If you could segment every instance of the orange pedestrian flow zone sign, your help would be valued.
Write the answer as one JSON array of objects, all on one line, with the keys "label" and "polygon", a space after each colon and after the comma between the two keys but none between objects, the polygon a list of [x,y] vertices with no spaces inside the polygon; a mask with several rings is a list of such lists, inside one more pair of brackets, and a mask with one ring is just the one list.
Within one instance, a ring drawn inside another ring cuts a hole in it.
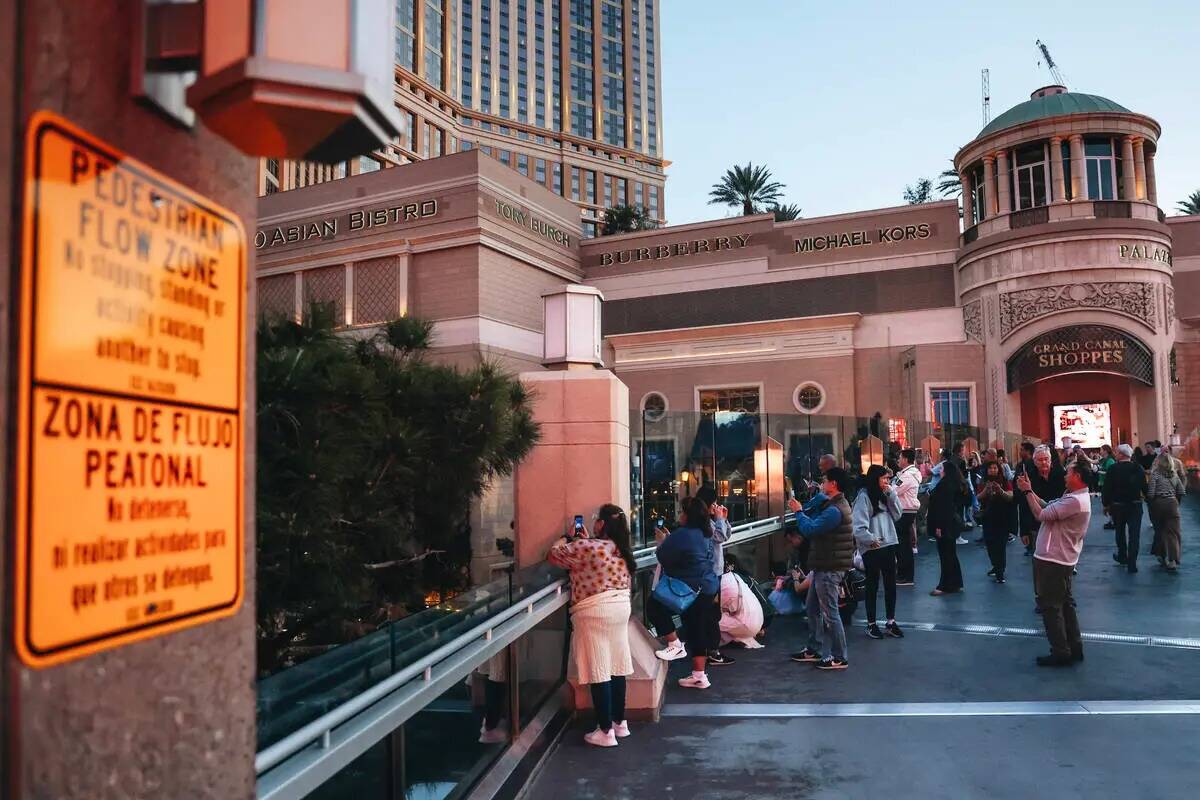
[{"label": "orange pedestrian flow zone sign", "polygon": [[24,186],[15,546],[15,645],[26,665],[45,666],[230,615],[241,605],[243,589],[243,430],[245,233],[238,217],[50,113],[37,112],[27,128]]}]

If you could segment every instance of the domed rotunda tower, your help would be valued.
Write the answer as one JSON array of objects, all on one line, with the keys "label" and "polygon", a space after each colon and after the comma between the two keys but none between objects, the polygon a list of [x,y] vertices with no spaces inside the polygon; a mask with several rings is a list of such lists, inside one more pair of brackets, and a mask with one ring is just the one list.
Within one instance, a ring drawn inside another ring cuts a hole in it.
[{"label": "domed rotunda tower", "polygon": [[1169,362],[1175,323],[1170,232],[1157,205],[1154,160],[1161,128],[1153,119],[1100,96],[1072,92],[1055,84],[1036,90],[1029,99],[995,118],[953,158],[963,186],[964,232],[956,260],[956,288],[968,338],[984,344],[988,368],[986,394],[993,426],[1059,438],[1058,415],[1066,427],[1079,415],[1107,416],[1113,442],[1164,439],[1173,428]]}]

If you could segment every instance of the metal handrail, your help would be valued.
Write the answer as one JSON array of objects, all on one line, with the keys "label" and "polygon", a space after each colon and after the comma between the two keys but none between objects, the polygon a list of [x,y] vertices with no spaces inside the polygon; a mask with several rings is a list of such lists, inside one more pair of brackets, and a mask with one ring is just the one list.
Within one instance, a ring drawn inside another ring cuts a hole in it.
[{"label": "metal handrail", "polygon": [[[257,753],[255,757],[255,772],[260,777],[318,742],[325,748],[331,747],[334,731],[419,677],[427,684],[434,679],[434,667],[447,662],[457,654],[477,645],[480,640],[492,641],[494,631],[510,620],[522,614],[533,615],[539,602],[552,595],[561,596],[570,592],[566,579],[558,579],[485,620],[436,649]],[[749,522],[734,526],[727,547],[769,534],[781,529],[788,515]],[[647,547],[636,551],[638,569],[656,564],[655,547]]]},{"label": "metal handrail", "polygon": [[[789,513],[781,516],[770,517],[733,526],[730,538],[723,545],[724,549],[767,535],[781,529],[794,515]],[[656,565],[656,544],[634,550],[634,556],[638,569],[642,569]]]},{"label": "metal handrail", "polygon": [[384,697],[420,675],[429,681],[432,667],[482,637],[489,638],[492,629],[520,613],[531,613],[536,602],[552,593],[562,593],[567,586],[565,579],[559,579],[478,625],[385,679],[288,735],[256,754],[255,759],[256,774],[260,775],[318,740],[325,741],[333,730]]}]

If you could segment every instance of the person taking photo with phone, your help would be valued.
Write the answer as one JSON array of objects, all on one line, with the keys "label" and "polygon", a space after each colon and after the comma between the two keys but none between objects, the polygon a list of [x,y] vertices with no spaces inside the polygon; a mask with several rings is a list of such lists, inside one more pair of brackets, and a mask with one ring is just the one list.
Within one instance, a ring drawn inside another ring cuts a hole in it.
[{"label": "person taking photo with phone", "polygon": [[[733,533],[728,518],[728,509],[717,502],[716,490],[711,486],[702,486],[695,495],[707,506],[712,529],[713,555],[713,570],[720,582],[725,574],[724,561],[724,545]],[[721,666],[733,664],[735,659],[714,648],[708,655],[708,665]]]},{"label": "person taking photo with phone", "polygon": [[631,613],[630,593],[632,576],[636,571],[627,519],[624,511],[616,505],[604,504],[597,512],[591,534],[577,525],[578,535],[570,540],[562,539],[551,548],[547,558],[551,564],[568,570],[571,584],[571,654],[580,684],[589,684],[598,727],[584,737],[588,744],[603,747],[617,746],[617,739],[631,735],[625,717],[626,677],[634,672],[627,628]]},{"label": "person taking photo with phone", "polygon": [[791,657],[795,661],[813,663],[816,668],[824,670],[842,670],[848,668],[848,660],[844,625],[839,613],[839,593],[846,571],[853,567],[855,548],[852,512],[844,493],[852,486],[853,480],[848,471],[834,466],[824,474],[821,493],[808,506],[812,509],[805,514],[801,505],[794,497],[789,502],[789,509],[796,513],[795,520],[799,535],[810,541],[809,565],[812,571],[807,595],[808,647]]},{"label": "person taking photo with phone", "polygon": [[1060,498],[1048,501],[1038,496],[1031,475],[1018,476],[1018,486],[1032,515],[1039,524],[1033,560],[1034,590],[1051,650],[1050,655],[1036,657],[1038,666],[1069,666],[1083,660],[1082,639],[1072,587],[1073,574],[1081,552],[1091,517],[1090,485],[1091,479],[1090,469],[1085,462],[1076,462],[1068,468],[1065,479],[1066,493]]},{"label": "person taking photo with phone", "polygon": [[917,547],[917,537],[916,524],[921,505],[919,492],[922,481],[921,472],[916,464],[917,457],[915,449],[907,448],[901,450],[899,458],[899,470],[891,482],[902,513],[896,525],[897,543],[895,548],[896,578],[896,586],[912,586],[915,579],[915,551]]},{"label": "person taking photo with phone", "polygon": [[664,575],[686,585],[696,594],[681,614],[687,636],[686,649],[692,663],[691,674],[679,680],[679,685],[685,688],[707,689],[711,685],[706,670],[709,652],[719,648],[720,632],[719,579],[713,568],[716,545],[713,541],[713,531],[707,507],[699,497],[688,497],[683,500],[679,526],[668,535],[657,548],[657,559]]}]

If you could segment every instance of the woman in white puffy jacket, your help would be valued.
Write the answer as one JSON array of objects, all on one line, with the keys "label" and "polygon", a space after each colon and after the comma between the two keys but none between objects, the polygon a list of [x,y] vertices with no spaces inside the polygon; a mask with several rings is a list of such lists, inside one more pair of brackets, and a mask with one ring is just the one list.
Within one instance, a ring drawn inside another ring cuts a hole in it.
[{"label": "woman in white puffy jacket", "polygon": [[730,570],[722,575],[720,583],[720,603],[722,614],[720,622],[721,646],[737,641],[750,650],[764,646],[755,639],[763,628],[764,616],[762,607],[750,588],[738,574]]}]

